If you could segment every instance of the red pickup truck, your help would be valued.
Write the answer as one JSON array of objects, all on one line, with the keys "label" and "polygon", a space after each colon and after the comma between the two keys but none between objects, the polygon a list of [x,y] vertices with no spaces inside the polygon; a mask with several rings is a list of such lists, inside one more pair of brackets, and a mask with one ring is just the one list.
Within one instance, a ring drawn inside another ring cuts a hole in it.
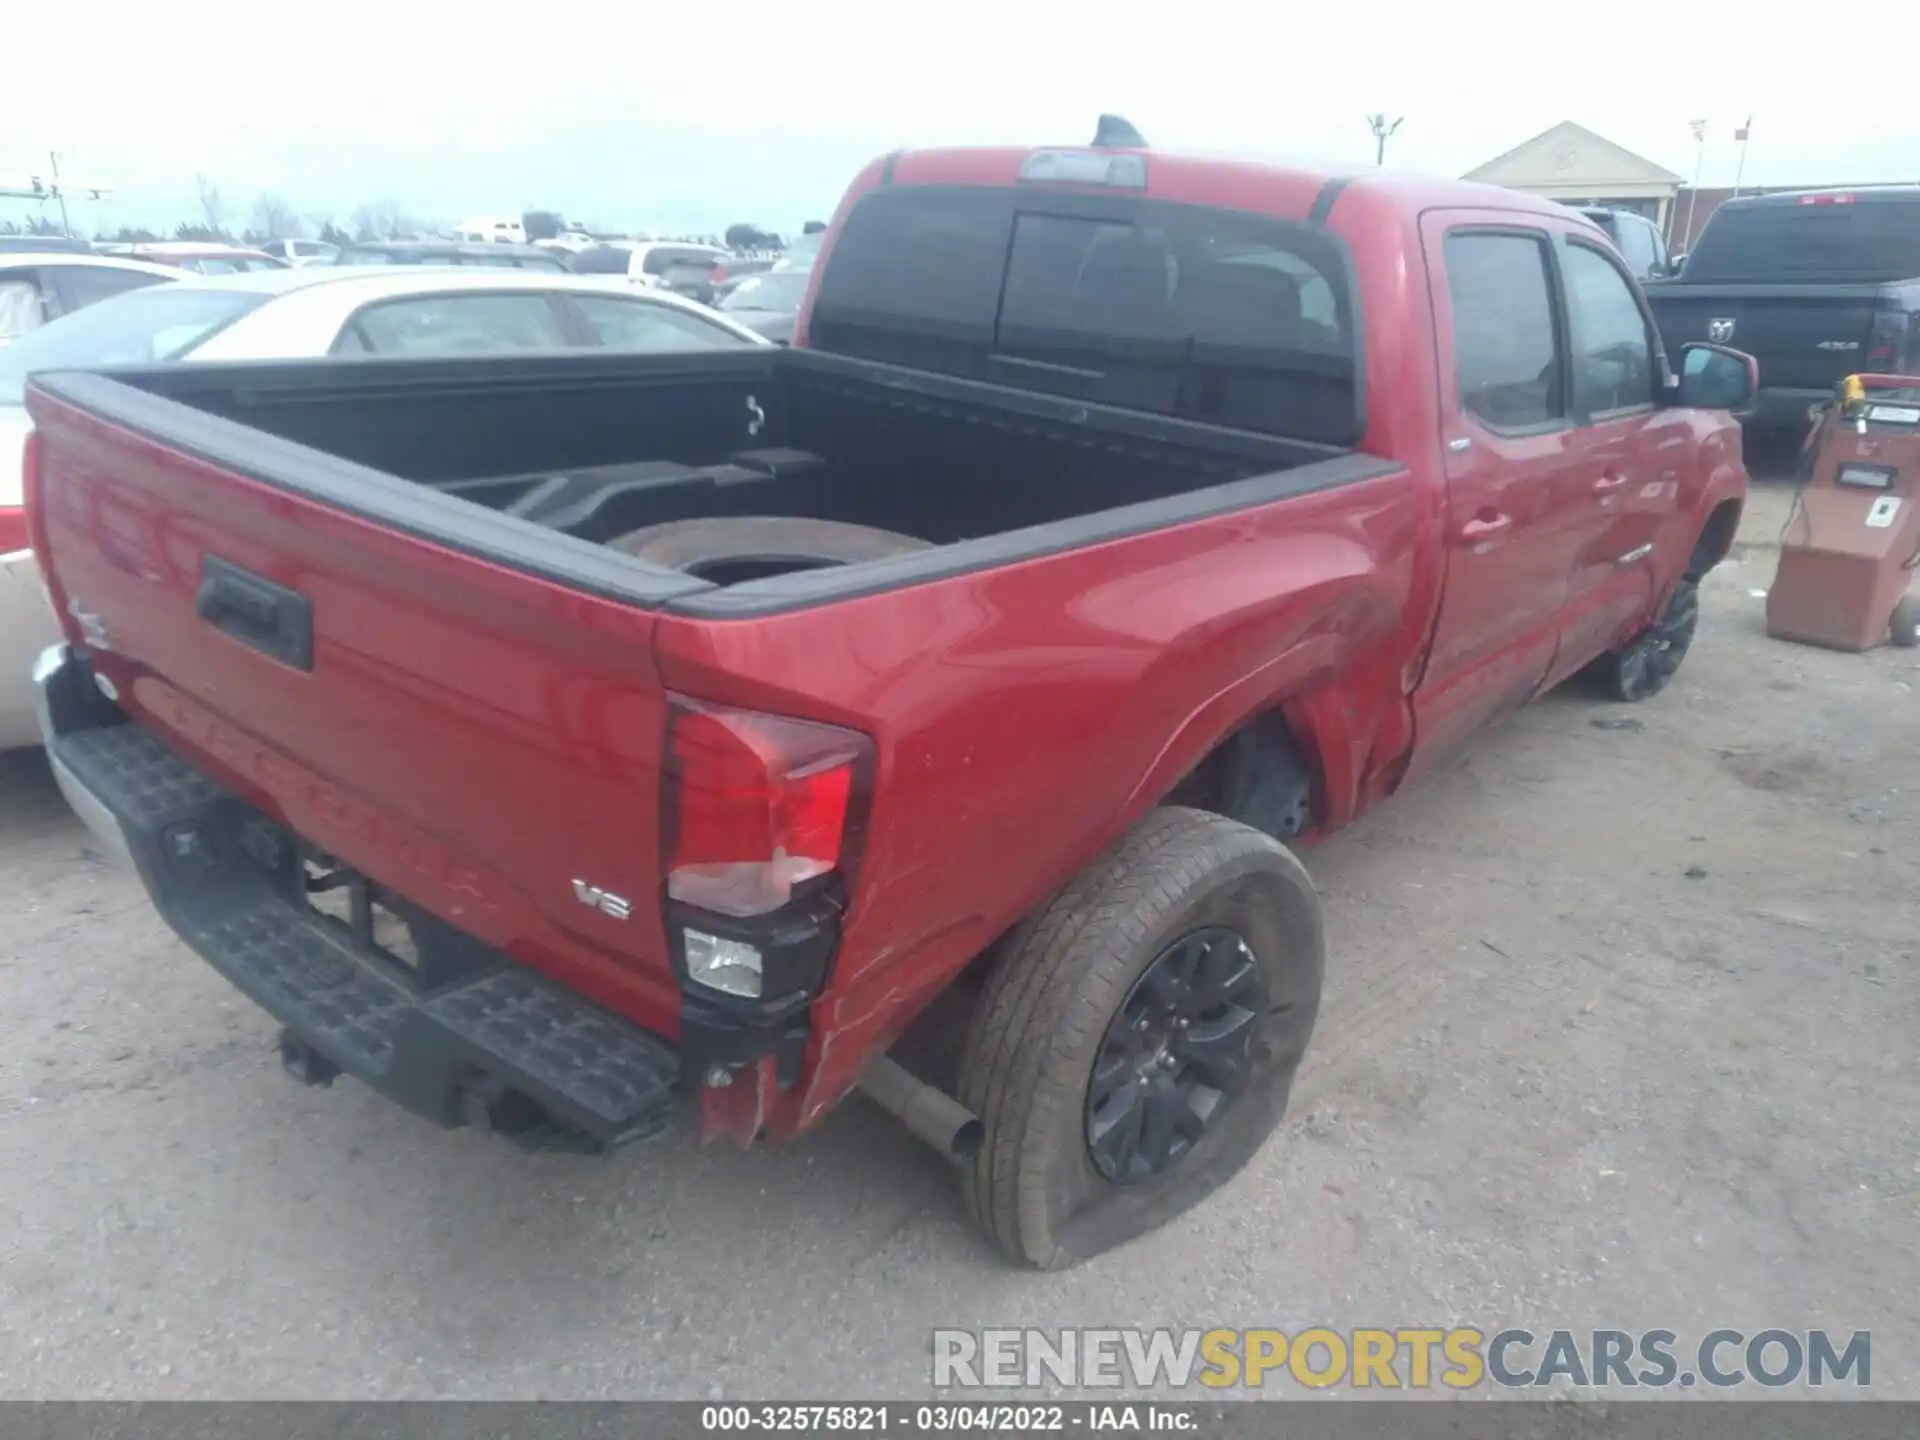
[{"label": "red pickup truck", "polygon": [[[969,1208],[1017,1263],[1061,1266],[1154,1227],[1223,1183],[1277,1125],[1316,1017],[1324,957],[1319,907],[1293,847],[1338,829],[1472,732],[1581,670],[1626,701],[1660,690],[1694,637],[1697,580],[1729,550],[1745,489],[1735,408],[1757,382],[1746,356],[1690,345],[1671,369],[1639,290],[1599,230],[1566,208],[1504,190],[1095,148],[897,152],[860,174],[833,219],[792,349],[179,366],[37,377],[26,466],[31,536],[67,635],[38,665],[43,728],[59,783],[104,842],[129,858],[182,939],[282,1022],[287,1068],[316,1084],[345,1071],[440,1124],[480,1124],[532,1145],[604,1150],[686,1118],[708,1136],[790,1138],[860,1084],[962,1163]],[[966,1000],[955,1078],[940,1090],[886,1054],[941,995]]]}]

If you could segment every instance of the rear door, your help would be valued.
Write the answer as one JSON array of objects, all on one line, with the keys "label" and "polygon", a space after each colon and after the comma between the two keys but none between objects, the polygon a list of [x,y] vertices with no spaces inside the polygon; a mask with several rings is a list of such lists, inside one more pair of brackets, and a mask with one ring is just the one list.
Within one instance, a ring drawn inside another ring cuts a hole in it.
[{"label": "rear door", "polygon": [[1560,281],[1553,237],[1544,224],[1516,223],[1511,213],[1440,211],[1422,217],[1423,242],[1435,312],[1447,486],[1445,590],[1422,681],[1415,693],[1416,771],[1494,718],[1524,704],[1545,680],[1558,644],[1580,531],[1590,505],[1591,465],[1577,433],[1569,397],[1569,356],[1559,300]]}]

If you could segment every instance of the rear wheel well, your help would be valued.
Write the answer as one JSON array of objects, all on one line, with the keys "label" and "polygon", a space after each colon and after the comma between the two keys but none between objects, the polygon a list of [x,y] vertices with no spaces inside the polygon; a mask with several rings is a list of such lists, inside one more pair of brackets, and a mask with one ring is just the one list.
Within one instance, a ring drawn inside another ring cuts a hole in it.
[{"label": "rear wheel well", "polygon": [[1251,718],[1214,747],[1162,802],[1208,810],[1248,825],[1284,842],[1311,828],[1322,804],[1320,777],[1311,751],[1296,738],[1282,714],[1276,709]]},{"label": "rear wheel well", "polygon": [[[1163,807],[1176,806],[1208,811],[1246,824],[1284,842],[1313,827],[1325,802],[1322,779],[1314,752],[1297,739],[1278,709],[1251,717],[1217,743],[1158,804]],[[938,1043],[950,1050],[950,1038],[965,1030],[951,1018],[965,1010],[943,1010],[943,1005],[971,1007],[1004,955],[1009,937],[1018,931],[1018,923],[982,949],[955,979],[942,999],[929,1005],[913,1030],[949,1037]],[[923,1027],[922,1021],[938,1009],[947,1017],[943,1023]]]},{"label": "rear wheel well", "polygon": [[1707,519],[1697,540],[1685,572],[1685,579],[1698,581],[1725,559],[1730,552],[1736,535],[1742,510],[1741,501],[1730,498],[1716,506]]}]

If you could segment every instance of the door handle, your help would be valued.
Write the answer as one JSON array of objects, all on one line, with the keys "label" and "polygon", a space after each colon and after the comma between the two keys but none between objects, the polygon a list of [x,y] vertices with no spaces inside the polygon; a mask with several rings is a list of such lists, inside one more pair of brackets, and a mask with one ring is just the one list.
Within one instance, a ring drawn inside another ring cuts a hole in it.
[{"label": "door handle", "polygon": [[1511,516],[1504,513],[1484,512],[1462,525],[1459,534],[1460,541],[1465,544],[1475,544],[1497,537],[1511,528],[1513,521]]},{"label": "door handle", "polygon": [[1593,482],[1592,488],[1595,493],[1605,494],[1620,489],[1629,483],[1629,476],[1608,470]]},{"label": "door handle", "polygon": [[203,556],[203,580],[195,602],[196,613],[210,625],[273,659],[301,671],[313,670],[313,627],[311,603],[306,596],[209,553]]}]

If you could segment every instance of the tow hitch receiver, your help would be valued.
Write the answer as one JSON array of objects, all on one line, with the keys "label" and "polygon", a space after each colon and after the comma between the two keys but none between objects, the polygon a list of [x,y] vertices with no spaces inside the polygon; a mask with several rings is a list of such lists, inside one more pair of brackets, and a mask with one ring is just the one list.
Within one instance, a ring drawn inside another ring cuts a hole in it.
[{"label": "tow hitch receiver", "polygon": [[283,1067],[294,1079],[307,1086],[328,1087],[341,1073],[340,1067],[325,1057],[290,1029],[283,1028],[278,1039],[278,1049]]}]

